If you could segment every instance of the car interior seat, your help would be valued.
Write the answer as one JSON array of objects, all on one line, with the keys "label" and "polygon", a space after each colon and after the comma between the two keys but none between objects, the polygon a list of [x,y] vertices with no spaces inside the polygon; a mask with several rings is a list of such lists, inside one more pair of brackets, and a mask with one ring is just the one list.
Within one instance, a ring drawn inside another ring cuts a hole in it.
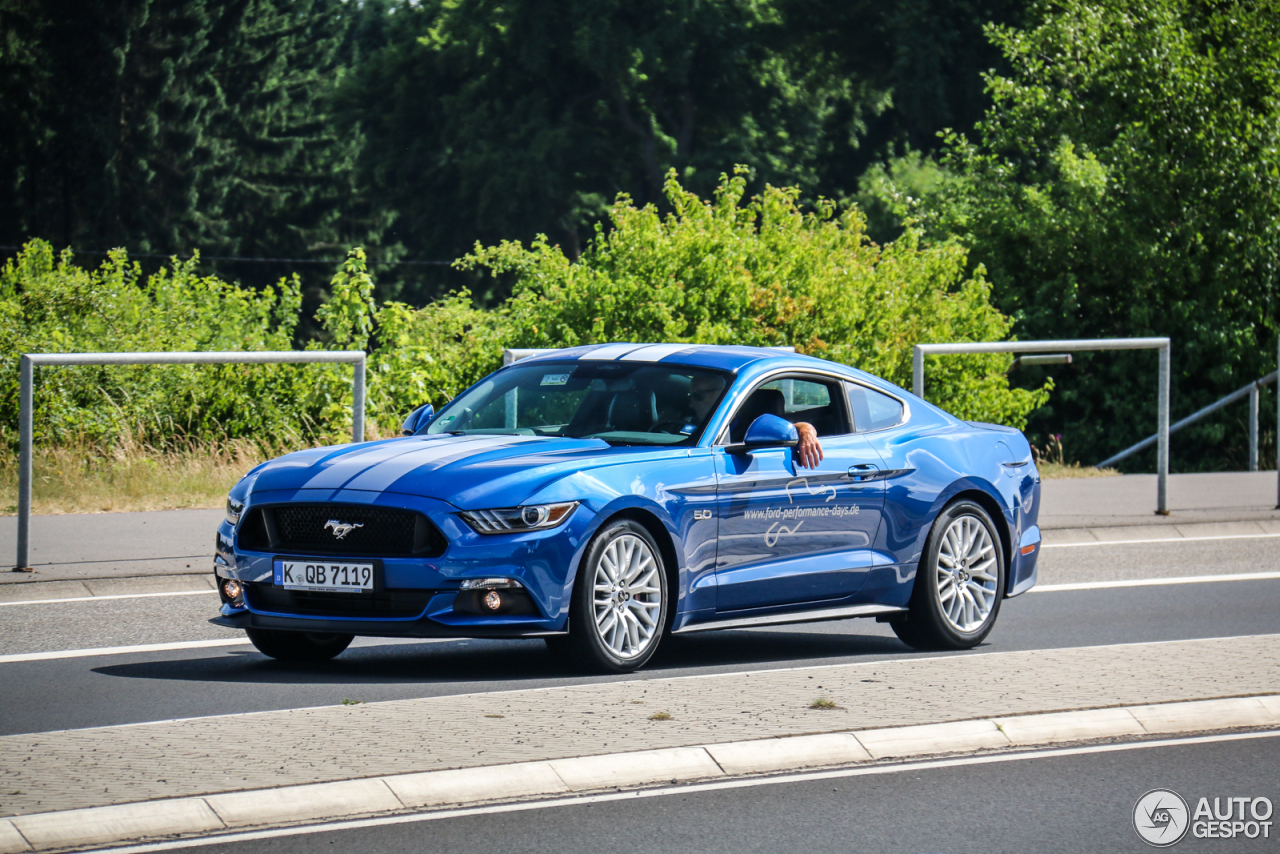
[{"label": "car interior seat", "polygon": [[749,396],[730,426],[730,442],[739,443],[743,441],[748,428],[755,419],[764,414],[769,414],[785,418],[785,398],[781,390],[774,389],[758,389]]},{"label": "car interior seat", "polygon": [[638,389],[633,391],[617,392],[610,403],[608,414],[608,423],[611,430],[627,432],[647,432],[659,420],[654,391],[647,389]]}]

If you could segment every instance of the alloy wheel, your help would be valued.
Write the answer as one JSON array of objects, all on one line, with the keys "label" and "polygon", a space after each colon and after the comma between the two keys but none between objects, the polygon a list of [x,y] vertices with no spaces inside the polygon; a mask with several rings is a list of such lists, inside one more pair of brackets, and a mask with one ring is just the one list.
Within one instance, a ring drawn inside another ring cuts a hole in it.
[{"label": "alloy wheel", "polygon": [[988,528],[976,517],[964,514],[950,523],[941,540],[937,561],[936,577],[939,600],[944,617],[954,629],[966,633],[977,631],[987,620],[997,599],[999,568],[996,548]]},{"label": "alloy wheel", "polygon": [[617,537],[605,547],[596,564],[593,575],[593,608],[594,624],[600,640],[618,659],[631,659],[645,652],[657,636],[661,618],[663,593],[661,569],[650,546],[640,537],[628,533]]}]

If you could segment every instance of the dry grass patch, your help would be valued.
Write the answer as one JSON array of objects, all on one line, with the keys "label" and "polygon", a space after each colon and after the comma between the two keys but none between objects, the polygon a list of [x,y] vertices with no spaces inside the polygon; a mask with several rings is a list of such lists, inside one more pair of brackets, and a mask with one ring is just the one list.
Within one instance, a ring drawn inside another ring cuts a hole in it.
[{"label": "dry grass patch", "polygon": [[1050,435],[1043,447],[1031,445],[1038,471],[1043,479],[1091,478],[1116,476],[1120,473],[1114,468],[1099,469],[1091,466],[1083,466],[1078,462],[1067,463],[1061,434]]},{"label": "dry grass patch", "polygon": [[1088,478],[1111,477],[1121,474],[1115,468],[1098,469],[1091,466],[1083,466],[1078,462],[1070,464],[1041,461],[1037,463],[1037,468],[1043,479]]},{"label": "dry grass patch", "polygon": [[[135,444],[107,453],[89,446],[36,449],[33,465],[33,512],[37,514],[63,514],[222,507],[228,490],[251,468],[275,454],[266,454],[249,442],[163,451]],[[16,453],[0,457],[0,484],[5,492],[0,511],[5,515],[16,515],[18,469]]]}]

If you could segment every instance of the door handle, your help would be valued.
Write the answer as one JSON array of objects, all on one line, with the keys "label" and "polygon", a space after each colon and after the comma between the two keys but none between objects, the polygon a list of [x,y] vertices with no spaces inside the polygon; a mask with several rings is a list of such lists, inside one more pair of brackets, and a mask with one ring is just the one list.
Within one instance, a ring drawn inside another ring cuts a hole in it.
[{"label": "door handle", "polygon": [[848,473],[855,482],[862,482],[873,479],[880,469],[877,465],[864,463],[852,466],[848,469]]}]

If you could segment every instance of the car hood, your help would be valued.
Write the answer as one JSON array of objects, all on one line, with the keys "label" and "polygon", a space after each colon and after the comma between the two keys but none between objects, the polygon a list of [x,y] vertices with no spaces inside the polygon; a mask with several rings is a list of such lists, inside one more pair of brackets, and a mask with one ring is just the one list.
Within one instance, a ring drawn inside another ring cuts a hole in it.
[{"label": "car hood", "polygon": [[410,494],[447,501],[462,509],[515,506],[554,481],[589,468],[615,464],[633,456],[671,453],[673,449],[612,447],[602,440],[500,435],[434,436],[407,437],[385,441],[299,451],[271,461],[249,473],[247,487],[250,493],[283,490],[354,490]]}]

